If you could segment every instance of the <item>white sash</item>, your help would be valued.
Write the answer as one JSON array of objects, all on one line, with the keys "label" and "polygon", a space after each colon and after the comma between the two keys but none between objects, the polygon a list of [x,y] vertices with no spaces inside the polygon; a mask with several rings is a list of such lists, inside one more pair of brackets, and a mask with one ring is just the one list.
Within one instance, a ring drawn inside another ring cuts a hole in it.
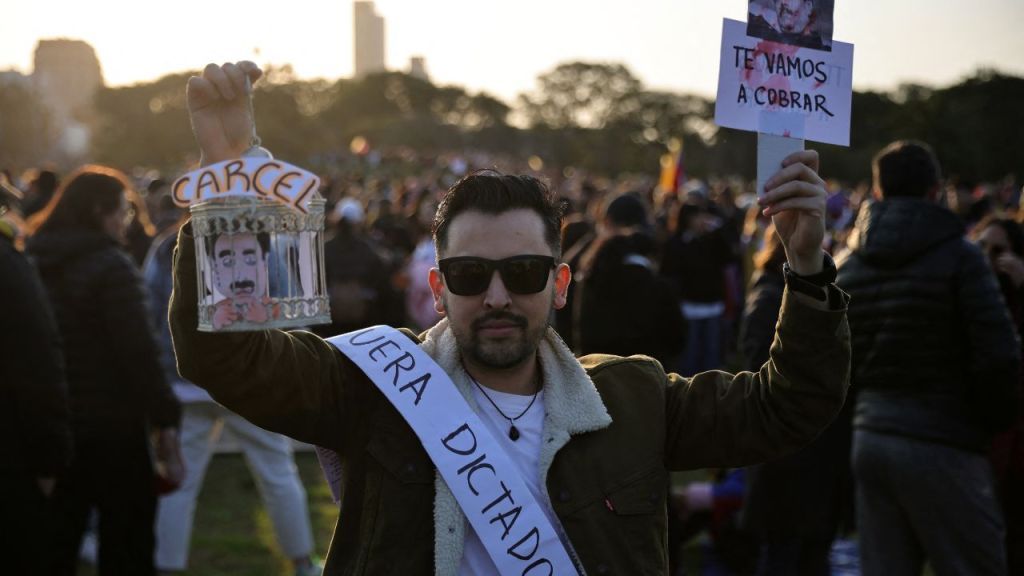
[{"label": "white sash", "polygon": [[[409,337],[389,326],[377,326],[327,339],[359,367],[403,416],[418,437],[502,576],[557,576],[579,574],[556,531],[520,476],[512,461],[456,388],[448,375]],[[335,482],[330,479],[332,464],[322,451],[318,451],[336,496]],[[338,472],[334,458],[334,473]]]}]

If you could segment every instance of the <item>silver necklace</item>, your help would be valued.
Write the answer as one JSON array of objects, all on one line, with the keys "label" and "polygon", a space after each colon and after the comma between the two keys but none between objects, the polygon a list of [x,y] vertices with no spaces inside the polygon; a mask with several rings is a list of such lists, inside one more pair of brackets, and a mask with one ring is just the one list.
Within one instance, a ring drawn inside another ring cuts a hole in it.
[{"label": "silver necklace", "polygon": [[526,408],[517,416],[513,418],[504,413],[487,393],[483,387],[467,372],[470,379],[500,415],[509,421],[510,427],[508,434],[509,438],[513,441],[517,441],[521,435],[519,431],[515,426],[515,422],[525,415],[530,409],[534,403],[541,389],[540,385],[532,396],[530,401]]}]

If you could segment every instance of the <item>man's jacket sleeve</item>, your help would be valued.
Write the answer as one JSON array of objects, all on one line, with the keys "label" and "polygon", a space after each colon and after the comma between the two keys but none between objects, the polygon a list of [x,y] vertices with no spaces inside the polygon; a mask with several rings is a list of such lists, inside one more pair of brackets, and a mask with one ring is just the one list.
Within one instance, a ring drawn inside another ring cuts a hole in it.
[{"label": "man's jacket sleeve", "polygon": [[189,223],[180,230],[174,257],[174,283],[169,312],[169,321],[179,374],[184,378],[206,389],[215,400],[259,426],[312,444],[343,451],[341,440],[349,436],[342,429],[353,406],[365,405],[365,399],[355,397],[367,394],[367,387],[341,386],[342,382],[356,380],[358,369],[327,342],[310,332],[272,330],[232,333],[207,333],[198,331],[198,304],[194,240]]},{"label": "man's jacket sleeve", "polygon": [[830,423],[843,405],[850,375],[850,335],[846,317],[847,295],[833,285],[830,289],[829,301],[838,304],[830,310],[814,309],[786,289],[769,360],[756,372],[742,372],[734,375],[719,371],[708,371],[688,379],[673,373],[667,376],[666,395],[666,467],[672,470],[713,467],[737,467],[781,457],[809,443]]}]

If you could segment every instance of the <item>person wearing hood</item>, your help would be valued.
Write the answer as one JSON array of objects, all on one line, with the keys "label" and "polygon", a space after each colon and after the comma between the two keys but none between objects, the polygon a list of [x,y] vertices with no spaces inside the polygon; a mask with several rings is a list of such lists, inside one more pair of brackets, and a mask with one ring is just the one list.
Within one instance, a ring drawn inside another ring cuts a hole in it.
[{"label": "person wearing hood", "polygon": [[850,240],[850,251],[839,258],[838,284],[851,294],[849,313],[852,341],[851,386],[856,395],[852,463],[857,492],[857,517],[864,574],[919,574],[926,559],[938,574],[1006,574],[1004,528],[993,486],[992,470],[986,454],[994,434],[1012,423],[1021,350],[996,279],[982,251],[964,237],[964,225],[953,213],[935,203],[940,187],[940,167],[931,149],[923,143],[900,140],[883,149],[873,161],[875,201],[862,208]]},{"label": "person wearing hood", "polygon": [[121,172],[101,166],[85,166],[70,176],[43,210],[26,248],[36,262],[64,344],[75,450],[69,470],[58,478],[53,501],[59,517],[49,561],[54,562],[49,574],[74,574],[77,561],[77,552],[91,508],[99,511],[99,574],[153,574],[154,526],[157,481],[150,453],[149,434],[157,431],[156,457],[167,465],[164,479],[174,486],[182,476],[176,436],[181,410],[161,369],[153,331],[149,323],[141,275],[123,246],[130,215],[127,196],[133,190]]}]

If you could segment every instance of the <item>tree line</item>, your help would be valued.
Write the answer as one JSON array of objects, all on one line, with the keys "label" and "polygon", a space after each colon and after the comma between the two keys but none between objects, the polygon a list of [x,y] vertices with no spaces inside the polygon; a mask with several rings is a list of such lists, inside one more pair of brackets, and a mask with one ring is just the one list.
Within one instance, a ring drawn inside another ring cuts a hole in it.
[{"label": "tree line", "polygon": [[[756,162],[756,134],[717,127],[713,122],[714,102],[704,97],[649,89],[625,66],[616,63],[566,62],[539,76],[534,91],[520,95],[513,106],[484,92],[472,93],[459,86],[441,86],[397,71],[334,81],[296,79],[289,67],[271,68],[255,90],[256,125],[262,138],[278,157],[319,170],[348,155],[352,140],[359,136],[376,148],[405,147],[427,154],[462,149],[476,149],[522,157],[537,155],[549,165],[576,167],[611,176],[626,172],[654,172],[671,139],[683,140],[687,173],[698,176],[734,174],[753,179]],[[868,180],[871,156],[894,139],[916,138],[933,144],[947,175],[965,184],[1024,175],[1024,109],[1024,79],[984,69],[952,86],[939,88],[908,84],[890,92],[854,92],[850,148],[808,143],[820,151],[826,174],[850,183]],[[190,72],[130,86],[101,88],[95,99],[91,160],[123,167],[146,166],[175,171],[191,160],[195,149],[188,122],[183,89]],[[0,166],[21,166],[40,159],[50,124],[38,101],[23,85],[0,84]]]}]

